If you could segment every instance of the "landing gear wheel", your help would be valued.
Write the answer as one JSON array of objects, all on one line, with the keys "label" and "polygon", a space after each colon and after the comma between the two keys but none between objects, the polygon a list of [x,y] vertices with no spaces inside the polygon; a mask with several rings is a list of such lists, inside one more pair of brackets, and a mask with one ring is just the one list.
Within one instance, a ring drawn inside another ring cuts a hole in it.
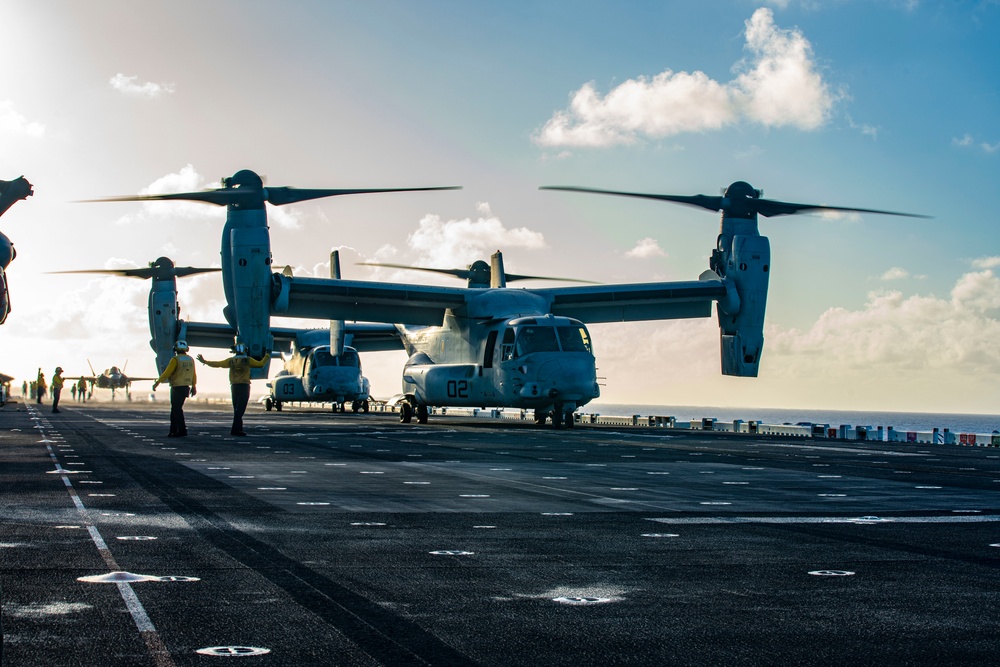
[{"label": "landing gear wheel", "polygon": [[266,398],[264,403],[265,409],[266,411],[271,412],[274,407],[274,401],[269,397],[267,398]]},{"label": "landing gear wheel", "polygon": [[360,403],[357,401],[352,401],[352,412],[354,413],[358,413],[360,408]]},{"label": "landing gear wheel", "polygon": [[411,422],[413,415],[413,407],[407,402],[405,402],[400,405],[400,422],[407,424]]},{"label": "landing gear wheel", "polygon": [[275,401],[275,408],[278,412],[282,411],[282,403],[279,401]]},{"label": "landing gear wheel", "polygon": [[346,412],[346,402],[344,402],[339,404],[339,412],[344,413]]},{"label": "landing gear wheel", "polygon": [[418,423],[423,424],[427,424],[429,416],[429,411],[428,406],[421,404],[416,407],[416,414]]},{"label": "landing gear wheel", "polygon": [[370,401],[366,400],[362,402],[362,406],[361,408],[362,412],[366,414],[368,413],[370,408],[369,402]]},{"label": "landing gear wheel", "polygon": [[334,401],[331,405],[331,410],[334,414],[338,412],[338,404]]},{"label": "landing gear wheel", "polygon": [[539,426],[543,426],[546,421],[546,413],[540,410],[536,409],[534,412],[534,421],[535,425]]},{"label": "landing gear wheel", "polygon": [[558,429],[562,428],[563,413],[560,408],[556,408],[552,413],[552,425],[554,429]]},{"label": "landing gear wheel", "polygon": [[564,416],[564,421],[566,429],[570,429],[574,428],[575,420],[574,413],[570,412],[566,412]]}]

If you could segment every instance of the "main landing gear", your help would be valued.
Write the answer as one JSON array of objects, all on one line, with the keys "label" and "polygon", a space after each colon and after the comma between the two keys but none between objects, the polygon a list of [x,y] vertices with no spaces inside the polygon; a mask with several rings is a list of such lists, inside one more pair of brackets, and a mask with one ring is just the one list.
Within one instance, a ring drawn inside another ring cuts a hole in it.
[{"label": "main landing gear", "polygon": [[536,426],[544,426],[549,417],[552,421],[552,425],[554,429],[561,429],[564,424],[567,429],[572,429],[575,423],[575,419],[573,411],[565,410],[564,406],[560,405],[556,405],[552,411],[535,410],[534,419]]},{"label": "main landing gear", "polygon": [[417,404],[415,408],[410,401],[404,401],[400,406],[400,423],[410,423],[415,415],[419,424],[427,424],[430,411],[428,406],[423,404]]}]

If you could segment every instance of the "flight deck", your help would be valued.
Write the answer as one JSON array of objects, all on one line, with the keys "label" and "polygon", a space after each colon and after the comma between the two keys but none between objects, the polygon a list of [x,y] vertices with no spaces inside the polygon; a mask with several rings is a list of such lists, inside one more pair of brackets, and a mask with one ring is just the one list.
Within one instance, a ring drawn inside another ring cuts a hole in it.
[{"label": "flight deck", "polygon": [[514,421],[437,415],[427,425],[403,424],[391,413],[250,412],[245,419],[247,438],[229,436],[230,408],[189,404],[187,438],[168,438],[168,409],[164,404],[67,404],[57,416],[46,406],[9,404],[0,411],[0,573],[4,665],[210,665],[237,656],[244,665],[415,665],[988,664],[1000,653],[1000,449],[945,445],[819,440],[584,424],[565,431]]}]

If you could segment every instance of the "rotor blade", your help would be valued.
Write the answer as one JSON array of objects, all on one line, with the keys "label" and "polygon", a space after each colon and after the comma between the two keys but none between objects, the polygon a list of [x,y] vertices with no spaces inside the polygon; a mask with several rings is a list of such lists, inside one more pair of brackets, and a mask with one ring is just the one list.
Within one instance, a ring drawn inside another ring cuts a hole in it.
[{"label": "rotor blade", "polygon": [[[145,268],[121,269],[83,270],[45,272],[48,274],[99,274],[142,279],[149,279],[153,277],[156,269],[152,267]],[[209,272],[220,272],[221,268],[174,267],[173,274],[177,277],[182,277]]]},{"label": "rotor blade", "polygon": [[560,281],[593,284],[601,284],[599,282],[580,279],[542,276],[522,275],[505,273],[505,278],[507,282],[522,280],[541,280]]},{"label": "rotor blade", "polygon": [[753,205],[759,214],[768,217],[815,211],[834,211],[868,213],[910,217],[926,219],[932,217],[925,215],[880,210],[861,208],[815,205],[799,204],[765,199],[753,200]]},{"label": "rotor blade", "polygon": [[722,197],[718,196],[694,195],[695,196],[672,195],[650,194],[615,191],[569,186],[540,186],[540,190],[550,190],[604,194],[666,201],[676,203],[698,207],[712,211],[719,211],[722,206]]},{"label": "rotor blade", "polygon": [[398,188],[372,189],[301,189],[293,187],[269,187],[265,189],[267,201],[276,206],[333,196],[351,194],[402,192],[461,189],[461,186],[444,186],[440,187]]},{"label": "rotor blade", "polygon": [[68,271],[59,271],[45,272],[49,274],[98,274],[145,279],[152,278],[153,268],[137,268],[135,269],[80,270]]},{"label": "rotor blade", "polygon": [[224,206],[234,203],[238,203],[256,192],[252,189],[234,189],[221,189],[190,193],[174,193],[139,195],[130,195],[84,200],[78,200],[84,203],[119,202],[172,200],[201,202],[215,205]]},{"label": "rotor blade", "polygon": [[209,268],[187,267],[175,267],[174,271],[175,277],[184,277],[199,274],[213,272],[221,272],[222,268]]},{"label": "rotor blade", "polygon": [[469,269],[452,269],[417,267],[406,265],[387,263],[361,262],[357,264],[360,265],[421,271],[441,274],[453,276],[462,279],[469,279]]},{"label": "rotor blade", "polygon": [[[465,269],[440,269],[410,266],[397,264],[383,263],[358,263],[362,265],[384,267],[423,271],[437,273],[454,276],[463,279],[469,279],[470,270]],[[567,278],[525,275],[505,273],[505,280],[509,282],[521,280],[547,280],[599,284],[593,281]]]}]

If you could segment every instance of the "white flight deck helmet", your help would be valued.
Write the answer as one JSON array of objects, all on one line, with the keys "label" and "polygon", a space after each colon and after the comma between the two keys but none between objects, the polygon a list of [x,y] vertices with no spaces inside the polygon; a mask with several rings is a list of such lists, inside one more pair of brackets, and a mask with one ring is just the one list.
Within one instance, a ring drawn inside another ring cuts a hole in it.
[{"label": "white flight deck helmet", "polygon": [[175,352],[187,352],[189,349],[189,347],[185,340],[178,340],[175,344],[174,348]]},{"label": "white flight deck helmet", "polygon": [[247,348],[245,344],[238,337],[234,339],[234,345],[232,349],[236,355],[245,356],[247,353]]}]

